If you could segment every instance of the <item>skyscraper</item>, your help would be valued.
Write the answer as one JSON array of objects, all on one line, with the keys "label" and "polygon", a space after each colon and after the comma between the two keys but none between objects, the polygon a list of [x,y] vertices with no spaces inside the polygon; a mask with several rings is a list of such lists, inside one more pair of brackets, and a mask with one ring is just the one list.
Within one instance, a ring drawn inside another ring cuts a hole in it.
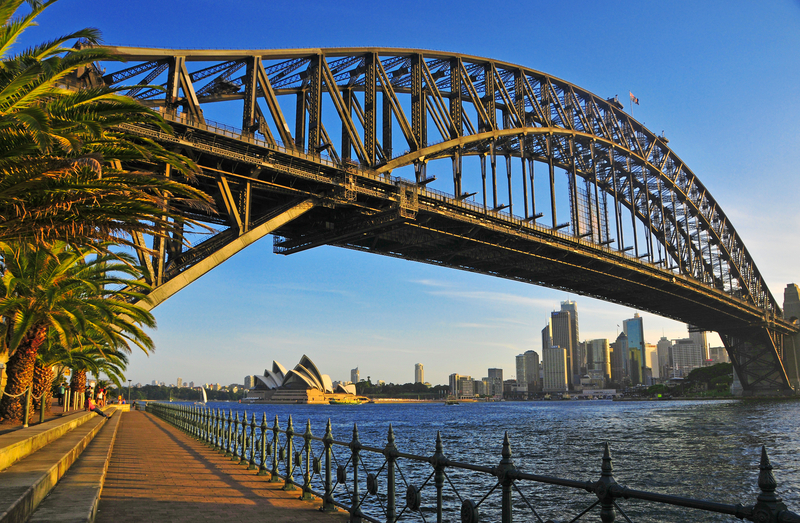
[{"label": "skyscraper", "polygon": [[416,365],[415,363],[415,379],[414,383],[424,383],[424,371],[423,366],[421,363],[417,363]]},{"label": "skyscraper", "polygon": [[544,371],[543,392],[565,392],[568,390],[567,375],[567,362],[566,349],[555,345],[544,349],[543,354],[543,365]]},{"label": "skyscraper", "polygon": [[623,322],[623,329],[628,339],[629,357],[630,362],[628,366],[629,376],[633,385],[644,384],[644,367],[646,367],[645,346],[643,326],[643,322],[638,313],[634,313],[634,317]]},{"label": "skyscraper", "polygon": [[576,373],[576,367],[577,361],[573,362],[573,357],[577,343],[573,335],[573,329],[572,312],[569,310],[552,311],[550,322],[552,337],[552,346],[557,346],[566,350],[567,366],[567,381],[570,391],[573,387],[574,382],[574,376],[578,375],[578,383],[580,378],[579,369]]},{"label": "skyscraper", "polygon": [[177,388],[181,388],[183,384],[183,381],[181,377],[178,377],[176,381],[176,386]]},{"label": "skyscraper", "polygon": [[572,301],[563,301],[561,304],[561,310],[570,312],[570,324],[572,343],[573,341],[571,361],[573,378],[574,383],[580,383],[580,377],[586,373],[587,367],[585,347],[580,345],[579,326],[577,306],[576,302]]},{"label": "skyscraper", "polygon": [[520,354],[516,356],[516,385],[518,386],[526,384],[526,365],[525,358],[524,354]]},{"label": "skyscraper", "polygon": [[488,379],[490,391],[489,389],[488,393],[490,395],[501,398],[503,397],[503,370],[498,368],[488,368]]},{"label": "skyscraper", "polygon": [[611,380],[611,372],[610,349],[609,344],[607,339],[595,339],[586,342],[587,350],[587,373],[593,377],[603,377],[606,381]]},{"label": "skyscraper", "polygon": [[686,377],[691,371],[704,365],[704,361],[701,347],[692,338],[674,340],[672,348],[674,367],[674,372],[676,376]]},{"label": "skyscraper", "polygon": [[622,332],[618,336],[616,340],[611,346],[613,350],[611,357],[611,371],[612,381],[620,386],[629,379],[628,370],[629,355],[628,340],[626,333]]},{"label": "skyscraper", "polygon": [[355,384],[359,383],[359,379],[360,375],[358,366],[356,368],[351,370],[351,382]]},{"label": "skyscraper", "polygon": [[542,343],[542,352],[546,348],[553,346],[552,339],[552,331],[551,326],[549,321],[541,331]]},{"label": "skyscraper", "polygon": [[704,365],[705,361],[709,359],[708,350],[707,336],[707,332],[697,330],[697,328],[691,325],[687,325],[689,332],[689,336],[699,348]]},{"label": "skyscraper", "polygon": [[529,350],[524,353],[525,369],[525,381],[528,386],[528,391],[532,392],[541,390],[541,386],[539,376],[539,354],[533,350]]},{"label": "skyscraper", "polygon": [[673,365],[672,362],[672,353],[671,355],[672,342],[663,335],[657,344],[657,351],[659,371],[659,376],[663,379],[667,379],[671,378],[670,371]]}]

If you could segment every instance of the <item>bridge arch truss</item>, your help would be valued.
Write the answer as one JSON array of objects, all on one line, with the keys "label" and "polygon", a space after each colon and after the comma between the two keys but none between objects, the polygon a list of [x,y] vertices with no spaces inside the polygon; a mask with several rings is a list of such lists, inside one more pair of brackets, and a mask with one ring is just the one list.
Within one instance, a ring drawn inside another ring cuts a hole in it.
[{"label": "bridge arch truss", "polygon": [[[604,98],[556,77],[522,66],[474,56],[412,49],[362,48],[276,50],[170,50],[111,47],[127,64],[103,64],[114,72],[87,71],[82,80],[116,86],[127,84],[158,85],[162,88],[132,87],[126,94],[160,110],[174,125],[178,138],[160,137],[194,157],[213,180],[211,186],[226,230],[188,252],[173,252],[166,243],[150,262],[153,282],[159,285],[182,274],[186,268],[227,248],[231,253],[269,232],[275,235],[275,251],[289,253],[326,243],[447,265],[451,263],[424,250],[426,225],[439,221],[420,210],[434,193],[428,166],[448,162],[447,205],[469,209],[470,227],[504,226],[534,235],[541,242],[562,243],[562,267],[577,273],[573,282],[566,276],[517,276],[513,271],[467,262],[452,252],[453,266],[587,294],[647,310],[720,332],[746,389],[789,390],[789,379],[782,364],[782,337],[796,328],[786,320],[732,223],[701,181],[669,147],[667,138],[653,133],[627,114],[617,99]],[[622,285],[618,292],[587,290],[580,272],[614,273],[614,269],[593,267],[608,262],[623,271],[615,273],[617,283],[630,278],[625,271],[638,273],[636,286]],[[437,238],[452,233],[476,252],[481,241],[489,242],[495,262],[510,241],[493,237],[485,230],[466,234],[433,224]],[[240,130],[215,124],[205,117],[218,102],[234,108],[241,117]],[[647,285],[647,278],[677,302],[664,308],[630,294]],[[266,210],[250,209],[257,191],[287,194]],[[334,210],[361,206],[369,208],[355,221]],[[567,201],[558,201],[557,177],[566,177]],[[393,179],[392,172],[412,167],[412,180]],[[577,251],[591,253],[577,260],[566,260]],[[715,307],[737,312],[701,314]],[[291,167],[303,183],[289,181]],[[293,226],[302,215],[310,226]],[[569,220],[559,223],[565,208],[569,208]],[[401,238],[414,228],[415,240]],[[335,223],[335,232],[319,229]],[[227,134],[229,141],[208,137]],[[314,168],[320,180],[308,179]],[[507,191],[497,186],[506,177]],[[689,302],[699,305],[680,312]],[[374,204],[384,198],[389,207]],[[464,186],[479,188],[468,194]]]}]

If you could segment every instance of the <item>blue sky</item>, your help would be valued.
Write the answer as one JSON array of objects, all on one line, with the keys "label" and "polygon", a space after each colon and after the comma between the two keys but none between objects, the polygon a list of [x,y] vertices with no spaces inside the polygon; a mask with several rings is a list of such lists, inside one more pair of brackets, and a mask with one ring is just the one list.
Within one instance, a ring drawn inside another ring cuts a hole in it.
[{"label": "blue sky", "polygon": [[[474,1],[346,2],[300,1],[286,2],[138,1],[134,2],[60,0],[39,18],[40,26],[26,33],[26,44],[88,26],[100,28],[107,44],[171,48],[272,48],[364,46],[408,47],[465,53],[521,64],[562,78],[604,97],[619,95],[626,103],[629,90],[641,100],[633,115],[656,133],[665,132],[671,146],[709,189],[734,224],[780,303],[786,283],[800,281],[800,215],[798,211],[800,148],[800,59],[800,3],[787,0],[760,3],[739,1],[669,2],[524,2],[500,5]],[[233,258],[154,310],[160,328],[152,333],[158,348],[149,358],[134,353],[127,375],[136,382],[188,380],[226,383],[241,382],[245,374],[260,373],[275,359],[291,368],[305,353],[335,380],[349,378],[349,369],[359,366],[362,377],[402,383],[413,380],[414,363],[424,363],[427,381],[444,384],[452,371],[481,378],[489,367],[503,367],[507,378],[514,375],[514,356],[529,349],[540,350],[540,332],[550,314],[565,298],[578,301],[581,339],[615,338],[618,326],[636,311],[583,297],[479,275],[327,247],[285,257],[272,254],[271,240],[266,239]],[[645,340],[654,343],[662,336],[685,337],[685,325],[644,313]]]}]

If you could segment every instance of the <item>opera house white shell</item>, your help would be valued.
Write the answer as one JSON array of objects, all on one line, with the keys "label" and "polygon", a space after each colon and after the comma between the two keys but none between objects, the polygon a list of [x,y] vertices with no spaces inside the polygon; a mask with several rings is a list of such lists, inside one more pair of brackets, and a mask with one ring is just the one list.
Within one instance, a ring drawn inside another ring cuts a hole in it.
[{"label": "opera house white shell", "polygon": [[335,391],[330,378],[327,374],[321,374],[315,364],[304,354],[300,361],[292,370],[288,371],[277,361],[273,361],[271,370],[265,368],[264,375],[255,375],[255,386],[249,390],[244,400],[250,402],[303,403],[327,403],[331,400],[343,395],[354,395],[356,391],[353,384],[344,385],[338,384]]}]

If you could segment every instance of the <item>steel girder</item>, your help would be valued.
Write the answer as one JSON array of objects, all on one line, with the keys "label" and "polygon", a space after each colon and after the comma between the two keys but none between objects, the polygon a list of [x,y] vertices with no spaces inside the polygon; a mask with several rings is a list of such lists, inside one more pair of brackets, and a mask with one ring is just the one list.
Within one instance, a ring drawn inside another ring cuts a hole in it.
[{"label": "steel girder", "polygon": [[[518,158],[522,169],[524,200],[522,222],[539,234],[542,227],[558,238],[563,234],[592,245],[617,261],[632,259],[665,278],[678,279],[715,292],[781,325],[766,325],[771,332],[792,330],[781,322],[781,311],[729,219],[696,176],[667,145],[667,139],[655,135],[624,112],[616,100],[602,98],[562,80],[528,68],[484,58],[443,52],[380,48],[233,51],[160,50],[117,47],[110,49],[131,62],[143,62],[104,77],[111,84],[146,74],[149,81],[161,82],[158,72],[167,66],[166,97],[136,95],[153,106],[165,106],[166,114],[178,127],[203,128],[202,105],[218,101],[244,100],[242,139],[271,148],[290,147],[281,154],[288,154],[308,137],[308,154],[347,159],[349,164],[332,166],[339,171],[332,193],[348,192],[342,173],[349,169],[353,152],[359,165],[380,176],[407,165],[416,165],[418,188],[425,192],[427,162],[444,159],[452,161],[455,200],[462,200],[462,157],[480,157],[484,213],[514,223],[511,190],[511,158]],[[357,211],[363,218],[341,218],[356,232],[363,220],[363,234],[379,245],[383,234],[399,234],[409,228],[376,226],[394,211],[384,201],[375,208]],[[218,199],[231,228],[246,233],[248,221],[234,212],[236,194],[224,176],[217,175]],[[550,225],[539,224],[544,212],[537,212],[534,184],[537,163],[545,164],[550,183]],[[306,244],[298,238],[306,233],[288,228],[294,236],[285,246],[288,253],[304,245],[327,243],[369,249],[366,244],[347,242],[348,234],[316,232],[314,241]],[[570,222],[556,223],[555,169],[564,170],[569,182]],[[497,204],[497,157],[505,159],[509,181],[508,205]],[[290,95],[296,100],[295,136],[291,135],[279,101]],[[337,152],[323,123],[338,120],[342,127],[342,150]],[[408,150],[393,158],[392,127],[400,128]],[[199,143],[181,146],[201,156],[218,154]],[[343,198],[330,205],[358,207],[367,194],[358,193],[355,201]],[[628,299],[587,291],[591,295],[654,310]],[[487,206],[487,159],[490,165],[493,207]],[[261,113],[257,100],[265,99],[270,110]],[[762,346],[770,338],[739,336],[735,339],[757,339]],[[293,191],[294,182],[279,181],[284,190]],[[752,359],[739,358],[737,365],[749,366]],[[563,287],[544,278],[540,284]],[[244,66],[244,77],[233,77]],[[581,293],[568,282],[562,286]],[[375,131],[383,126],[382,141]],[[322,114],[325,107],[333,107],[333,112]],[[384,110],[376,110],[379,97]],[[273,167],[258,167],[269,173]]]}]

